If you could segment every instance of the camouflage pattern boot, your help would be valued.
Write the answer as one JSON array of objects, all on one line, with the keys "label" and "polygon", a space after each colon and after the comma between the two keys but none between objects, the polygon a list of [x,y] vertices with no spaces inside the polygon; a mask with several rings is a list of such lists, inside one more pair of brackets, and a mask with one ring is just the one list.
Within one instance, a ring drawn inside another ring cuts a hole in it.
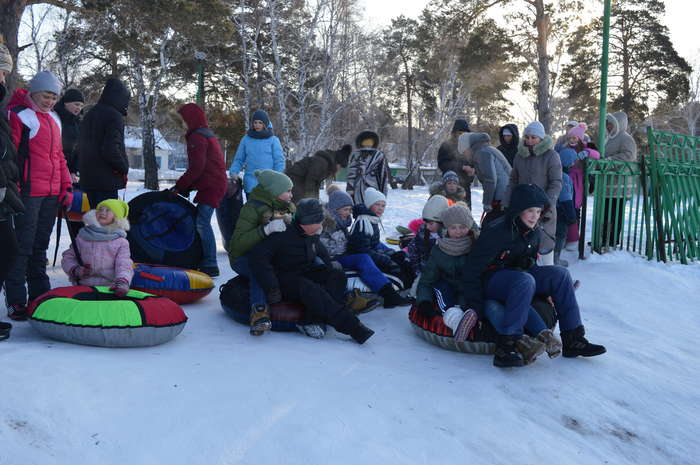
[{"label": "camouflage pattern boot", "polygon": [[380,303],[379,299],[373,298],[375,299],[368,298],[363,296],[359,289],[354,289],[346,295],[345,308],[352,314],[356,315],[369,312],[376,308]]},{"label": "camouflage pattern boot", "polygon": [[250,319],[250,334],[256,336],[262,335],[266,331],[270,330],[272,326],[269,312],[267,305],[254,305],[251,310]]},{"label": "camouflage pattern boot", "polygon": [[515,343],[516,350],[522,355],[525,365],[528,365],[534,362],[538,356],[545,352],[545,343],[537,339],[524,335]]}]

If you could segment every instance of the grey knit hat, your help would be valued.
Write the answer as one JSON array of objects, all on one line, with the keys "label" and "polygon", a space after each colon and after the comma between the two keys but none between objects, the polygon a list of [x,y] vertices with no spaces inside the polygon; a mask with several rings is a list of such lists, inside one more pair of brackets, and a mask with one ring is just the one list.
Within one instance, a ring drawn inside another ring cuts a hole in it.
[{"label": "grey knit hat", "polygon": [[324,216],[323,208],[319,200],[314,198],[306,198],[301,200],[297,204],[297,209],[294,217],[299,225],[317,224],[322,223]]},{"label": "grey knit hat", "polygon": [[528,136],[527,135],[539,137],[540,139],[544,139],[546,135],[544,127],[539,121],[534,121],[527,125],[523,133],[524,136]]},{"label": "grey knit hat", "polygon": [[443,224],[446,228],[454,224],[464,224],[470,229],[472,229],[475,223],[470,211],[468,207],[461,203],[458,203],[446,209],[441,216]]},{"label": "grey knit hat", "polygon": [[53,73],[47,71],[43,71],[36,74],[31,80],[29,84],[29,90],[30,94],[45,91],[51,92],[60,96],[62,87],[59,81]]},{"label": "grey knit hat", "polygon": [[12,72],[13,66],[13,60],[10,52],[8,48],[3,44],[0,35],[0,70],[4,71],[8,73]]},{"label": "grey knit hat", "polygon": [[353,200],[351,196],[344,191],[340,190],[335,190],[329,194],[328,206],[330,211],[335,211],[341,208],[349,206],[353,206]]},{"label": "grey knit hat", "polygon": [[449,206],[447,198],[441,195],[435,195],[429,198],[422,211],[422,217],[424,220],[442,222],[442,218],[441,217],[443,213]]}]

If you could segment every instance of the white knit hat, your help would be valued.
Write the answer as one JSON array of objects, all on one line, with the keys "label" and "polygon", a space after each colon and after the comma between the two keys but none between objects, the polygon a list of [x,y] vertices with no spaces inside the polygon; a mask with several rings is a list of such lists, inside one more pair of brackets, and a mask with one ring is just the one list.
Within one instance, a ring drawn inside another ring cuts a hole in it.
[{"label": "white knit hat", "polygon": [[442,222],[441,216],[444,211],[449,207],[448,199],[441,195],[435,195],[429,198],[422,211],[422,217],[424,220]]},{"label": "white knit hat", "polygon": [[546,135],[544,127],[539,121],[534,121],[527,125],[524,131],[524,136],[528,136],[527,135],[539,137],[540,139],[544,139]]},{"label": "white knit hat", "polygon": [[375,203],[382,201],[386,202],[386,196],[381,192],[372,187],[370,187],[365,190],[364,195],[364,202],[366,207],[369,208]]}]

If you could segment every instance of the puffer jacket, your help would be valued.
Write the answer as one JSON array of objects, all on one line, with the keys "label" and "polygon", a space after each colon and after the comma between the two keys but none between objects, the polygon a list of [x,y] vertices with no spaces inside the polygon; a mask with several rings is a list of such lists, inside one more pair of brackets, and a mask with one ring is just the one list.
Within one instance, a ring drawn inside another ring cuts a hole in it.
[{"label": "puffer jacket", "polygon": [[196,103],[185,104],[178,112],[189,127],[186,136],[187,143],[188,169],[177,181],[176,186],[180,191],[188,192],[196,189],[197,193],[194,199],[194,203],[202,203],[217,208],[227,189],[227,182],[224,158],[219,142],[213,132],[209,129],[207,120],[203,110]]},{"label": "puffer jacket", "polygon": [[351,229],[346,254],[368,254],[374,262],[383,272],[396,273],[397,266],[391,258],[396,251],[383,244],[380,239],[380,228],[377,216],[363,204],[356,204],[353,208],[353,213],[355,221]]},{"label": "puffer jacket", "polygon": [[[628,125],[628,118],[625,112],[617,112],[612,114],[608,114],[605,121],[613,124],[613,130],[609,133],[605,148],[605,159],[627,162],[634,162],[638,161],[637,147],[636,143],[631,135],[627,133]],[[608,182],[606,197],[624,197],[629,198],[632,196],[633,176],[613,176]]]},{"label": "puffer jacket", "polygon": [[490,145],[490,136],[485,133],[471,133],[469,136],[469,146],[473,163],[476,171],[476,175],[483,187],[483,203],[485,210],[489,210],[493,202],[504,202],[508,185],[511,168],[510,164],[503,154],[497,149]]},{"label": "puffer jacket", "polygon": [[554,142],[550,136],[546,136],[543,140],[532,148],[532,152],[521,140],[518,153],[515,159],[504,203],[505,207],[510,205],[512,192],[515,186],[522,184],[535,184],[544,190],[549,200],[550,208],[543,212],[542,224],[544,232],[541,244],[542,252],[553,249],[556,230],[556,205],[562,186],[562,167],[559,154],[553,150]]},{"label": "puffer jacket", "polygon": [[61,98],[54,108],[54,110],[60,118],[62,126],[62,146],[64,155],[66,159],[68,169],[70,173],[77,173],[78,170],[80,122],[80,114],[76,115],[68,111],[65,107],[65,103],[64,98]]},{"label": "puffer jacket", "polygon": [[62,149],[60,117],[54,112],[41,112],[31,99],[26,89],[16,89],[8,105],[8,115],[9,123],[12,133],[12,141],[17,151],[16,164],[20,171],[20,191],[22,196],[34,197],[47,196],[57,196],[61,199],[70,195],[72,188],[70,176]]},{"label": "puffer jacket", "polygon": [[349,235],[348,228],[342,226],[338,222],[334,215],[326,209],[324,213],[324,219],[322,223],[322,232],[320,236],[320,240],[327,250],[330,256],[334,258],[345,254],[347,250]]},{"label": "puffer jacket", "polygon": [[61,265],[63,269],[75,285],[100,286],[110,286],[118,279],[123,279],[130,284],[133,277],[133,263],[130,256],[129,244],[126,238],[126,232],[130,227],[127,219],[118,219],[108,227],[101,227],[97,220],[95,210],[91,210],[82,217],[86,227],[81,229],[75,241],[84,265],[90,265],[91,274],[77,282],[72,276],[72,270],[79,265],[73,246],[63,252]]},{"label": "puffer jacket", "polygon": [[248,194],[258,185],[258,181],[254,174],[255,170],[259,170],[269,169],[280,172],[284,172],[285,168],[285,160],[283,150],[280,141],[276,136],[272,135],[266,138],[254,138],[246,134],[241,140],[230,168],[229,173],[233,175],[237,175],[243,170],[245,170],[244,183],[244,189]]}]

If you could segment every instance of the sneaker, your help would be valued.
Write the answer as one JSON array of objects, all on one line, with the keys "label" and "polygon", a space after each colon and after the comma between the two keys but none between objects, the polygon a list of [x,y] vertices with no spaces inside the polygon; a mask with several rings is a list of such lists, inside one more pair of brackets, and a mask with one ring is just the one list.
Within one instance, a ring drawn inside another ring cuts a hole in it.
[{"label": "sneaker", "polygon": [[588,357],[600,355],[606,352],[606,348],[601,345],[592,344],[584,337],[585,331],[583,326],[580,326],[572,330],[562,331],[561,332],[563,347],[562,356],[568,358],[572,358],[580,356]]},{"label": "sneaker", "polygon": [[524,364],[528,365],[534,362],[538,356],[545,352],[546,347],[544,342],[524,334],[521,338],[516,341],[515,345],[516,349],[522,356]]},{"label": "sneaker", "polygon": [[4,322],[0,322],[0,341],[4,340],[9,338],[11,329],[12,329],[12,325],[9,323]]},{"label": "sneaker", "polygon": [[212,278],[217,277],[220,275],[220,271],[218,267],[217,266],[213,266],[211,267],[201,267],[200,266],[199,271],[206,274]]},{"label": "sneaker", "polygon": [[28,316],[27,307],[22,304],[12,304],[7,307],[7,316],[11,319],[15,321],[23,321],[27,320]]},{"label": "sneaker", "polygon": [[537,339],[545,344],[545,349],[550,359],[551,358],[555,358],[561,355],[562,351],[562,343],[560,339],[554,335],[551,329],[546,329],[537,334]]},{"label": "sneaker", "polygon": [[252,308],[250,318],[250,335],[260,336],[266,331],[270,330],[272,327],[270,316],[266,305],[254,305]]},{"label": "sneaker", "polygon": [[299,332],[300,332],[306,336],[317,339],[321,339],[325,337],[326,331],[325,325],[315,324],[309,324],[303,325],[298,323],[296,326]]},{"label": "sneaker", "polygon": [[461,319],[454,334],[454,340],[459,343],[467,340],[469,334],[476,324],[478,320],[477,313],[472,309],[467,309]]},{"label": "sneaker", "polygon": [[368,298],[363,296],[359,289],[354,289],[346,295],[345,308],[353,314],[356,315],[369,312],[376,308],[381,302],[375,298]]}]

